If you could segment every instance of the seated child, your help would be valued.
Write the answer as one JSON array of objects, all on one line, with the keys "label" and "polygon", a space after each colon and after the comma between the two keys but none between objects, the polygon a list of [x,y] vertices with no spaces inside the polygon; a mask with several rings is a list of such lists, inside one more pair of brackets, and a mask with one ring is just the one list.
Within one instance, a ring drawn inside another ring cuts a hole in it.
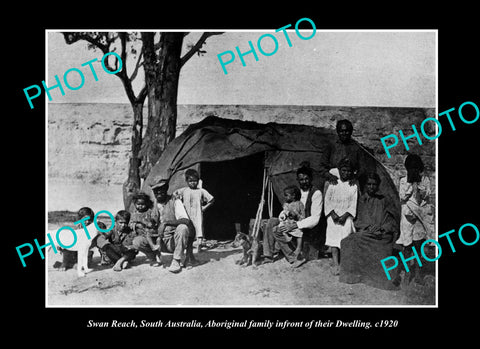
[{"label": "seated child", "polygon": [[[279,223],[278,227],[282,226],[288,221],[297,221],[301,220],[305,218],[305,208],[302,202],[300,201],[301,195],[300,189],[296,186],[292,185],[284,188],[284,194],[285,202],[283,205],[283,209],[279,216],[280,223]],[[295,254],[297,257],[300,253],[302,248],[302,244],[303,234],[302,230],[298,228],[288,233],[285,233],[285,237],[290,241],[292,237],[296,239],[296,245]]]},{"label": "seated child", "polygon": [[116,271],[120,271],[128,267],[128,263],[133,260],[138,252],[133,245],[133,240],[136,235],[129,227],[129,223],[131,215],[128,211],[122,210],[115,215],[115,224],[113,229],[108,232],[99,235],[96,240],[96,246],[108,256],[109,260],[115,264],[113,268]]},{"label": "seated child", "polygon": [[[98,234],[93,240],[92,243],[92,247],[97,247],[98,250],[101,258],[99,265],[110,265],[112,262],[102,248],[102,247],[108,243],[108,241],[106,235],[110,233],[112,231],[108,231],[110,232]],[[101,229],[105,230],[107,229],[106,225],[102,222],[97,222],[98,227]]]},{"label": "seated child", "polygon": [[[160,243],[157,230],[158,215],[157,211],[153,209],[153,203],[149,196],[146,193],[140,192],[133,196],[134,209],[131,215],[129,226],[134,231],[141,236],[145,236],[152,251],[158,251],[160,254]],[[157,238],[156,245],[153,241],[153,238]]]}]

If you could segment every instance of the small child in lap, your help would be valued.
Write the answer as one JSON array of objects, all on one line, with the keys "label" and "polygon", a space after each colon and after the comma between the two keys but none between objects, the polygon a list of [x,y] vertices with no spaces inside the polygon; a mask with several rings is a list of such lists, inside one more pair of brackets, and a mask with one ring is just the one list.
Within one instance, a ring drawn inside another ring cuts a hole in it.
[{"label": "small child in lap", "polygon": [[[280,223],[279,223],[278,227],[280,227],[288,221],[297,221],[301,220],[305,218],[305,208],[303,204],[300,200],[301,198],[301,194],[300,189],[296,186],[292,185],[284,188],[284,194],[285,202],[283,205],[283,209],[279,216]],[[295,255],[297,256],[300,254],[302,247],[303,232],[298,228],[285,234],[287,239],[287,240],[296,239],[296,244]]]}]

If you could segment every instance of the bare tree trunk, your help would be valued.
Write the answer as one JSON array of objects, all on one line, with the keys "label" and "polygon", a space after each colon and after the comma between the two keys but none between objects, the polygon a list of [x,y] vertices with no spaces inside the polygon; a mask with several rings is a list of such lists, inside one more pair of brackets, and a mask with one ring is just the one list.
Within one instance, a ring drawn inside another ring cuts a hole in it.
[{"label": "bare tree trunk", "polygon": [[133,194],[140,189],[141,182],[140,181],[140,170],[141,160],[139,156],[142,144],[143,118],[143,102],[132,104],[134,118],[132,127],[131,150],[131,156],[129,160],[128,175],[127,179],[123,185],[123,194],[124,206],[126,210],[129,210],[131,203]]},{"label": "bare tree trunk", "polygon": [[[123,186],[124,208],[129,209],[132,196],[141,186],[141,179],[146,177],[166,146],[175,136],[177,116],[177,98],[180,69],[194,54],[202,52],[201,47],[209,36],[222,34],[218,32],[204,33],[182,58],[181,55],[184,36],[189,33],[160,32],[160,42],[155,46],[154,41],[156,33],[152,32],[141,32],[143,61],[138,57],[134,70],[131,75],[127,75],[127,45],[130,39],[127,32],[112,33],[108,32],[70,32],[63,33],[66,44],[72,44],[83,39],[93,47],[98,48],[105,54],[112,52],[111,46],[119,38],[121,43],[120,54],[123,65],[121,70],[115,73],[121,80],[133,109],[134,119],[132,130],[131,155],[129,160],[128,177]],[[137,75],[138,68],[143,65],[145,74],[145,85],[136,97],[132,87],[132,82]],[[143,103],[148,95],[148,118],[146,132],[142,142],[143,114]],[[108,71],[115,71],[117,67],[111,67],[106,60]]]},{"label": "bare tree trunk", "polygon": [[154,33],[142,33],[142,38],[144,45],[144,60],[145,80],[147,88],[148,104],[148,118],[145,135],[140,153],[141,160],[140,177],[145,178],[162,153],[166,146],[175,136],[177,117],[177,100],[179,76],[181,67],[181,52],[184,33],[165,32],[160,34],[160,48],[157,57],[154,46]]}]

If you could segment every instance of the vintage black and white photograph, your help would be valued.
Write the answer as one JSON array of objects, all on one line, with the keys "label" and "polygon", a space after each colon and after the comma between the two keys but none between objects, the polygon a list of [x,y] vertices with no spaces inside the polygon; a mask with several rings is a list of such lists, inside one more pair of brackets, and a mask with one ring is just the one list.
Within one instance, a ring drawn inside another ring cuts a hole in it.
[{"label": "vintage black and white photograph", "polygon": [[29,90],[32,106],[46,102],[46,231],[56,240],[54,248],[45,249],[45,307],[437,307],[439,263],[433,262],[438,251],[432,240],[437,240],[437,139],[437,111],[438,30],[322,30],[310,19],[292,18],[291,26],[278,30],[112,30],[108,31],[46,30],[45,96],[35,97],[35,89]]}]

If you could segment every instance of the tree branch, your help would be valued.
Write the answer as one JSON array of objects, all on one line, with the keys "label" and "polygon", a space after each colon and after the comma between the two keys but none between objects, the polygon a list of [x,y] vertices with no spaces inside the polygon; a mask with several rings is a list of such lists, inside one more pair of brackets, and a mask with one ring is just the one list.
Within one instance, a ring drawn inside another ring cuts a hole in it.
[{"label": "tree branch", "polygon": [[145,83],[142,89],[139,93],[137,99],[138,101],[143,103],[143,102],[147,96],[147,87]]},{"label": "tree branch", "polygon": [[126,50],[127,42],[127,33],[123,32],[119,33],[119,34],[121,45],[121,52],[120,56],[122,61],[122,71],[124,71],[126,77],[128,78],[127,71],[127,66],[126,62],[127,58]]},{"label": "tree branch", "polygon": [[139,68],[143,65],[142,57],[143,55],[143,50],[141,50],[137,61],[133,72],[131,76],[130,75],[130,80],[133,81],[136,77],[138,73]]},{"label": "tree branch", "polygon": [[[115,41],[116,37],[109,38],[107,32],[94,33],[88,32],[62,32],[62,33],[67,44],[72,44],[81,40],[85,40],[93,46],[98,48],[105,54],[110,52],[110,45]],[[102,38],[104,42],[102,42]]]},{"label": "tree branch", "polygon": [[211,36],[216,35],[220,35],[224,33],[222,32],[206,32],[202,34],[202,35],[194,46],[192,46],[190,50],[181,58],[180,65],[182,67],[196,52],[200,50],[200,49],[208,38]]}]

